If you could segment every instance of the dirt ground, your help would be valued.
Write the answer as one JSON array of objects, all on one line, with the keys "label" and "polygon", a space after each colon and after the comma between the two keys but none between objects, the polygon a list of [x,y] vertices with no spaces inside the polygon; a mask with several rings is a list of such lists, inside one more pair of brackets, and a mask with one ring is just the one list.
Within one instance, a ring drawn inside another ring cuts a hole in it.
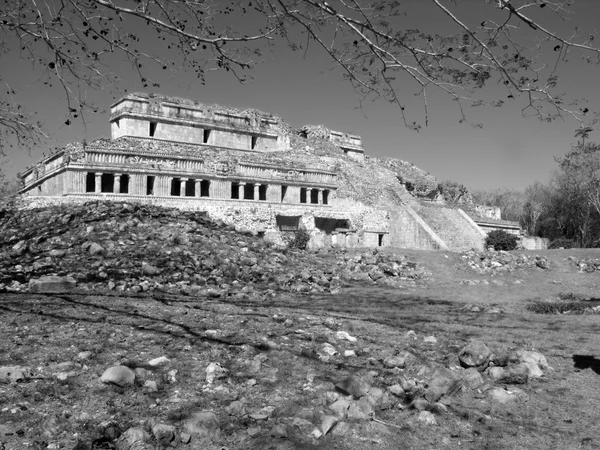
[{"label": "dirt ground", "polygon": [[[432,274],[416,287],[396,289],[359,284],[346,284],[337,295],[311,295],[275,294],[213,299],[167,294],[128,294],[76,292],[59,294],[0,293],[0,366],[30,367],[34,375],[22,383],[0,384],[0,449],[44,448],[90,449],[94,448],[321,449],[561,449],[600,448],[600,314],[536,314],[526,308],[533,302],[596,301],[599,296],[600,274],[581,272],[566,258],[600,258],[600,250],[553,250],[529,252],[547,258],[550,269],[529,268],[498,276],[474,273],[459,253],[387,249],[419,262]],[[436,424],[423,423],[409,399],[390,395],[366,418],[346,418],[324,436],[313,435],[337,396],[333,385],[349,375],[358,375],[383,391],[409,380],[428,380],[437,369],[457,367],[459,350],[475,338],[495,350],[527,349],[543,353],[550,367],[542,377],[517,386],[502,386],[508,391],[519,389],[524,392],[519,401],[501,405],[488,399],[485,389],[490,383],[477,390],[461,390],[430,409]],[[117,438],[131,426],[149,430],[158,422],[174,427],[177,438],[166,443],[155,440],[147,447],[124,447]],[[186,441],[182,426],[194,411],[214,411],[221,430],[208,439]],[[99,380],[105,369],[118,364],[141,370],[134,386],[122,387],[103,384]],[[403,369],[385,367],[382,360],[407,351],[411,356]],[[217,363],[226,371],[212,383],[206,382],[208,364]],[[147,362],[164,355],[170,360],[167,366],[152,369]],[[326,343],[338,352],[327,358],[320,353]],[[334,336],[340,331],[356,338],[356,342]],[[149,390],[144,381],[155,381],[157,390]],[[463,280],[486,281],[490,283],[462,284]],[[245,411],[232,413],[233,402]],[[257,414],[269,406],[267,417]]]}]

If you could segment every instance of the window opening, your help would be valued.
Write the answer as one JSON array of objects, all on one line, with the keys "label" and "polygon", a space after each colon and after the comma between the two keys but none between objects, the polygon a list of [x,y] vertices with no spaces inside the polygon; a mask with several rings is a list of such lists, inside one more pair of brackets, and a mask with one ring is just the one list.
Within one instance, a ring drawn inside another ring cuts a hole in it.
[{"label": "window opening", "polygon": [[208,180],[202,180],[201,183],[200,187],[201,191],[201,197],[209,197],[210,195],[210,181]]},{"label": "window opening", "polygon": [[259,198],[258,200],[262,201],[266,201],[267,199],[267,187],[269,186],[262,184],[264,185],[259,186]]},{"label": "window opening", "polygon": [[329,190],[324,190],[323,193],[323,204],[326,205],[328,204],[329,192]]},{"label": "window opening", "polygon": [[95,192],[95,173],[89,171],[86,175],[86,192]]},{"label": "window opening", "polygon": [[379,247],[383,246],[384,234],[378,234],[378,245]]},{"label": "window opening", "polygon": [[288,216],[276,215],[276,222],[277,228],[281,231],[295,231],[299,229],[300,217],[302,216]]},{"label": "window opening", "polygon": [[231,199],[239,199],[239,183],[237,182],[232,182],[231,185]]},{"label": "window opening", "polygon": [[113,193],[114,189],[114,174],[104,173],[101,177],[101,192],[106,193]]},{"label": "window opening", "polygon": [[192,197],[196,196],[195,195],[195,180],[188,179],[185,184],[185,196]]},{"label": "window opening", "polygon": [[146,193],[146,195],[154,195],[154,189],[155,177],[153,176],[147,176]]},{"label": "window opening", "polygon": [[251,149],[254,150],[256,148],[258,140],[258,137],[256,136],[252,136],[251,139]]},{"label": "window opening", "polygon": [[315,204],[319,203],[318,202],[318,193],[319,191],[317,189],[313,189],[311,190],[310,203]]},{"label": "window opening", "polygon": [[281,190],[281,202],[284,202],[286,195],[288,186],[282,185]]},{"label": "window opening", "polygon": [[319,217],[315,217],[315,227],[318,229],[327,233],[330,233],[334,231],[342,229],[343,230],[348,230],[350,227],[348,220],[344,219],[327,218]]},{"label": "window opening", "polygon": [[206,128],[203,132],[203,143],[208,143],[209,141],[211,130],[206,130]]},{"label": "window opening", "polygon": [[157,122],[151,121],[149,125],[149,133],[150,137],[154,137],[156,130],[157,126]]},{"label": "window opening", "polygon": [[305,188],[301,188],[300,193],[300,203],[307,203],[307,189]]},{"label": "window opening", "polygon": [[120,193],[128,194],[129,192],[129,183],[130,179],[129,175],[125,174],[121,175],[120,186]]},{"label": "window opening", "polygon": [[251,183],[247,183],[244,187],[244,199],[247,200],[254,200],[254,187],[255,185]]},{"label": "window opening", "polygon": [[180,196],[181,192],[181,187],[180,178],[172,178],[171,182],[171,186],[170,195],[173,196]]}]

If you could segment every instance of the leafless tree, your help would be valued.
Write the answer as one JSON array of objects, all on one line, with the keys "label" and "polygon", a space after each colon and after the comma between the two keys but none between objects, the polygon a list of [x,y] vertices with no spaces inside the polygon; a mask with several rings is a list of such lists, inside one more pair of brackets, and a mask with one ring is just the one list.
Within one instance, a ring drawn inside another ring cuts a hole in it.
[{"label": "leafless tree", "polygon": [[[86,103],[81,87],[106,88],[118,85],[120,75],[112,72],[110,63],[113,53],[127,56],[143,87],[153,86],[152,74],[155,69],[184,69],[194,72],[202,83],[207,71],[220,70],[230,72],[243,82],[261,58],[261,54],[275,39],[284,40],[292,50],[306,51],[315,44],[325,52],[363,99],[382,98],[397,105],[406,126],[416,130],[429,123],[428,94],[436,89],[455,99],[462,122],[468,120],[464,107],[487,104],[498,107],[519,95],[528,99],[522,113],[547,121],[569,116],[583,126],[593,126],[598,114],[580,103],[570,101],[560,93],[560,69],[575,52],[592,62],[599,63],[600,49],[595,43],[596,31],[581,31],[575,25],[573,31],[561,32],[546,25],[553,18],[567,18],[572,0],[468,0],[485,9],[478,21],[460,16],[470,9],[466,0],[419,0],[446,21],[440,27],[451,31],[439,34],[428,27],[429,17],[416,17],[410,13],[416,3],[404,0],[3,0],[0,10],[0,40],[17,43],[2,51],[18,51],[38,68],[42,76],[60,84],[66,93],[68,113],[67,123],[95,107]],[[9,96],[0,97],[0,146],[11,132],[21,139],[39,139],[41,129],[31,117],[17,109]],[[415,93],[421,96],[424,107],[419,115],[407,110],[406,96]],[[489,85],[499,85],[505,92],[491,101],[477,95],[478,91]]]}]

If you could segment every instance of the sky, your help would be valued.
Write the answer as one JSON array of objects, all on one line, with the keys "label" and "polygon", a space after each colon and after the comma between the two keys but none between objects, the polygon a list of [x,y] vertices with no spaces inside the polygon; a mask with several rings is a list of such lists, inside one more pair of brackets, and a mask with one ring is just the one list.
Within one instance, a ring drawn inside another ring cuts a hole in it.
[{"label": "sky", "polygon": [[[251,73],[254,79],[242,85],[228,73],[216,72],[208,74],[204,86],[188,73],[159,73],[161,88],[145,89],[135,80],[130,67],[122,61],[114,61],[124,79],[120,86],[122,91],[84,92],[88,97],[99,105],[102,112],[88,116],[85,125],[78,121],[69,126],[65,126],[65,95],[58,87],[45,86],[36,68],[16,51],[0,57],[0,71],[3,80],[18,91],[17,100],[42,121],[49,136],[47,145],[51,147],[109,136],[109,105],[126,92],[148,91],[240,108],[254,108],[277,115],[294,127],[310,124],[322,124],[331,129],[360,135],[367,155],[375,157],[392,157],[407,161],[443,180],[454,180],[472,189],[494,189],[499,188],[522,189],[535,181],[548,182],[556,164],[554,158],[564,155],[576,141],[574,133],[579,124],[573,120],[544,123],[534,118],[523,118],[521,114],[525,99],[518,98],[508,102],[501,108],[467,108],[466,113],[470,120],[484,124],[481,129],[458,123],[461,117],[455,103],[445,96],[432,91],[428,97],[430,110],[429,125],[416,132],[405,127],[397,107],[382,101],[368,101],[360,105],[359,97],[320,50],[311,46],[305,59],[302,52],[290,52],[280,42],[263,54],[262,61]],[[592,108],[600,109],[600,67],[573,58],[561,73],[561,85],[570,96],[586,98]],[[564,31],[575,25],[592,32],[600,13],[600,0],[578,0],[571,21],[565,24],[550,21],[548,25]],[[8,150],[9,158],[3,161],[3,170],[14,174],[39,160],[49,150],[43,147]],[[405,0],[415,17],[428,17],[423,26],[444,30],[445,23],[439,15],[428,15],[430,10],[421,10],[426,1]],[[462,18],[473,22],[480,19],[482,0],[460,0]],[[408,84],[399,88],[409,113],[419,111],[422,100],[414,95],[415,87]],[[505,95],[492,85],[487,93],[492,97]],[[593,131],[589,140],[600,141],[600,131]]]}]

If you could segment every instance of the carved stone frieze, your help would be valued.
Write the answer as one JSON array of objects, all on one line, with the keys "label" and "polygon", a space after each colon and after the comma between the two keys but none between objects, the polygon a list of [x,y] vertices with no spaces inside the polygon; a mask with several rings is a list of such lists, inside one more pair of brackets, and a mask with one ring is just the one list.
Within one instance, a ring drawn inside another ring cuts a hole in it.
[{"label": "carved stone frieze", "polygon": [[178,161],[172,159],[162,158],[153,158],[136,155],[127,157],[127,163],[132,165],[149,167],[161,169],[159,168],[176,168],[178,164]]},{"label": "carved stone frieze", "polygon": [[224,160],[219,161],[214,161],[206,162],[204,167],[206,172],[214,174],[217,176],[225,177],[234,175],[238,173],[238,164],[234,161]]}]

